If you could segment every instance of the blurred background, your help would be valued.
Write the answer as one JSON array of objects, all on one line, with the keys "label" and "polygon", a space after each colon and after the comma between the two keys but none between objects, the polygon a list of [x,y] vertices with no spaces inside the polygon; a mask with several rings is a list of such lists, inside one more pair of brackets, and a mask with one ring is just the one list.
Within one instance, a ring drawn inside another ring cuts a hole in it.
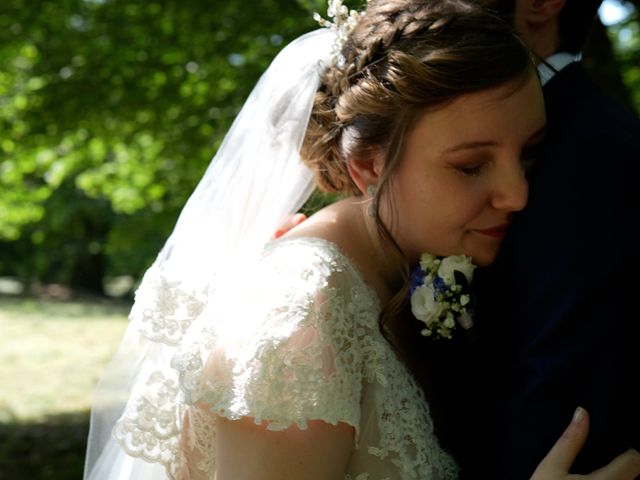
[{"label": "blurred background", "polygon": [[[290,40],[316,26],[310,14],[326,10],[323,0],[51,0],[1,0],[0,5],[0,479],[76,479],[81,477],[91,390],[113,352],[126,325],[126,317],[138,279],[153,260],[247,94],[275,54]],[[605,0],[584,59],[602,88],[635,112],[640,112],[640,1]]]}]

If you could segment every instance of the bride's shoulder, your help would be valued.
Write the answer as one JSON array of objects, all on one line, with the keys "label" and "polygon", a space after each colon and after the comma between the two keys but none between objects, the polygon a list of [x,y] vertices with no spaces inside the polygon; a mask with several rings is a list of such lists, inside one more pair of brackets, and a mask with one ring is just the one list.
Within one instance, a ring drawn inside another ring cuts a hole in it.
[{"label": "bride's shoulder", "polygon": [[363,270],[359,256],[364,244],[362,222],[358,213],[358,199],[349,198],[331,204],[320,210],[282,236],[282,240],[313,238],[318,239],[317,245],[321,246],[324,239],[325,249],[341,254],[358,269]]},{"label": "bride's shoulder", "polygon": [[290,241],[293,245],[297,241],[305,243],[317,252],[323,252],[319,257],[335,262],[336,266],[347,266],[353,277],[361,281],[373,292],[378,301],[388,298],[389,292],[379,274],[376,262],[381,253],[372,249],[372,243],[367,236],[368,232],[362,221],[362,201],[357,198],[349,198],[330,205],[321,210],[289,231],[274,243],[281,242],[285,245]]},{"label": "bride's shoulder", "polygon": [[271,241],[264,250],[260,269],[262,274],[270,278],[276,283],[286,288],[286,284],[299,288],[302,282],[312,289],[319,289],[341,285],[352,286],[360,283],[364,284],[361,275],[352,260],[344,253],[339,245],[333,241],[324,237],[308,235],[310,236],[294,236]]},{"label": "bride's shoulder", "polygon": [[300,223],[286,233],[280,238],[285,239],[311,237],[320,238],[328,241],[336,245],[343,250],[349,250],[351,244],[353,243],[355,218],[352,199],[346,199],[329,205],[316,212],[306,220]]}]

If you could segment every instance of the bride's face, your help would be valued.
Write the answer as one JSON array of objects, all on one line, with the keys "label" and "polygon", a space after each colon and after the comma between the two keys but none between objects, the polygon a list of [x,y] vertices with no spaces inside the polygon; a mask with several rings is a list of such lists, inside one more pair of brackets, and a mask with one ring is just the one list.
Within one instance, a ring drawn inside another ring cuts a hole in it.
[{"label": "bride's face", "polygon": [[534,148],[541,140],[546,122],[542,95],[538,80],[532,73],[526,82],[513,82],[500,87],[462,96],[442,108],[422,114],[406,139],[404,153],[380,202],[381,217],[410,261],[415,262],[421,253],[428,252],[437,255],[465,254],[471,256],[477,265],[484,266],[492,262],[495,258],[513,214],[523,208],[527,202],[528,186],[525,177],[525,166]]}]

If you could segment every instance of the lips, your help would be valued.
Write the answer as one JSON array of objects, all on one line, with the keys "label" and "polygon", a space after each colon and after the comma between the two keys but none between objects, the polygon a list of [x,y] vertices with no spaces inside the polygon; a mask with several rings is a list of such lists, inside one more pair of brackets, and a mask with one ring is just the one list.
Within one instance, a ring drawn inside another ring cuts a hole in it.
[{"label": "lips", "polygon": [[508,222],[504,224],[500,225],[486,229],[474,229],[473,231],[477,233],[495,238],[501,238],[505,235],[509,225]]}]

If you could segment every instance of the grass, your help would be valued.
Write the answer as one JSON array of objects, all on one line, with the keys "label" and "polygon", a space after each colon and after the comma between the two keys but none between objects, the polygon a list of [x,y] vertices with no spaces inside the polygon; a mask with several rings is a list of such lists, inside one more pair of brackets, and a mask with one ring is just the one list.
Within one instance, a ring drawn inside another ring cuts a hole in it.
[{"label": "grass", "polygon": [[92,390],[101,373],[111,357],[124,331],[129,305],[121,303],[88,301],[73,301],[65,302],[28,298],[0,298],[0,480],[43,479],[79,479],[81,475]]}]

